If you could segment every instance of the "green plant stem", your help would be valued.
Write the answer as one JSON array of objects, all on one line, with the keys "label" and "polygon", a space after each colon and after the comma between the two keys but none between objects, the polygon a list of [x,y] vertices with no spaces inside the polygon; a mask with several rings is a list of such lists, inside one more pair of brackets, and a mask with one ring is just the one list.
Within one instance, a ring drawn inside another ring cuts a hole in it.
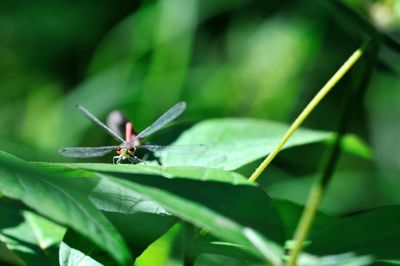
[{"label": "green plant stem", "polygon": [[[324,173],[316,178],[312,186],[304,211],[294,235],[293,247],[289,251],[287,266],[295,266],[297,263],[297,259],[302,250],[304,241],[305,241],[311,228],[314,218],[324,193],[330,180],[332,177],[339,158],[341,143],[350,123],[351,115],[358,104],[362,101],[370,76],[371,76],[374,63],[367,64],[366,70],[362,70],[361,81],[357,81],[354,89],[347,94],[344,104],[340,122],[337,131],[336,138],[328,159]],[[366,42],[368,43],[358,50],[363,54],[370,42]],[[371,52],[371,58],[373,62],[376,58],[376,53]]]},{"label": "green plant stem", "polygon": [[275,149],[271,152],[259,166],[252,174],[248,180],[255,182],[260,175],[275,157],[284,146],[288,140],[304,121],[320,102],[327,94],[334,87],[359,59],[362,56],[364,48],[359,48],[354,52],[338,70],[328,81],[320,90],[308,104],[301,113],[295,120],[290,127],[278,144]]}]

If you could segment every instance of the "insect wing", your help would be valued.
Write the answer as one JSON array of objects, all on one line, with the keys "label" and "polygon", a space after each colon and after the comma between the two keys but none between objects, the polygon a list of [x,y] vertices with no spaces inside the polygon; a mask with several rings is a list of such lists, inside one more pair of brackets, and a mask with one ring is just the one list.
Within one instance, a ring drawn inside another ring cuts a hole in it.
[{"label": "insect wing", "polygon": [[127,118],[124,115],[121,111],[115,110],[114,109],[107,117],[106,124],[109,128],[120,136],[123,136],[123,131],[122,133],[121,129],[126,122],[128,122]]},{"label": "insect wing", "polygon": [[186,107],[186,103],[184,102],[179,102],[170,109],[156,120],[156,121],[137,135],[135,139],[138,139],[143,138],[150,135],[164,127],[170,122],[180,115],[185,109]]},{"label": "insect wing", "polygon": [[66,157],[77,158],[85,158],[100,157],[105,155],[109,153],[119,146],[103,146],[101,147],[66,147],[59,150],[59,154]]},{"label": "insect wing", "polygon": [[111,135],[117,140],[123,142],[125,142],[124,141],[121,136],[120,136],[115,132],[104,124],[90,112],[85,108],[82,106],[78,104],[76,106],[79,111],[87,117],[93,122],[103,129]]},{"label": "insect wing", "polygon": [[180,153],[193,153],[204,152],[207,148],[203,145],[173,145],[169,146],[155,145],[151,145],[146,144],[142,145],[138,145],[137,148],[143,148],[148,150],[154,152],[164,151]]}]

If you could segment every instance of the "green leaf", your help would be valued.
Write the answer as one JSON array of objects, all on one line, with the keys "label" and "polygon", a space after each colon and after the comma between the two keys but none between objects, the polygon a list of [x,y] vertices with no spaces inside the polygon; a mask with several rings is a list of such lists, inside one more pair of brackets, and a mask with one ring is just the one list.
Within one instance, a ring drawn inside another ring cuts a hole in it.
[{"label": "green leaf", "polygon": [[163,206],[169,211],[180,218],[202,228],[223,239],[242,245],[244,249],[268,261],[276,262],[280,260],[282,250],[278,247],[284,239],[282,225],[278,216],[271,204],[269,198],[259,187],[252,185],[234,185],[212,181],[200,181],[177,178],[168,178],[156,176],[143,176],[112,173],[116,178],[109,176],[108,182],[115,183],[126,189],[131,189],[133,193],[139,193],[153,200]]},{"label": "green leaf", "polygon": [[[156,266],[171,265],[170,261],[175,258],[173,258],[173,244],[178,232],[179,228],[179,224],[177,223],[163,235],[153,243],[139,256],[135,262],[135,266],[145,266],[149,265]],[[181,265],[180,260],[178,265]]]},{"label": "green leaf", "polygon": [[379,264],[379,265],[383,264],[381,265],[400,265],[400,260],[379,260],[378,262],[382,264]]},{"label": "green leaf", "polygon": [[[142,195],[110,182],[106,182],[103,180],[94,187],[90,195],[91,201],[95,204],[97,208],[105,212],[106,215],[123,237],[135,257],[139,256],[148,245],[154,241],[174,223],[173,219],[166,210],[156,203],[145,198]],[[158,175],[162,175],[172,179],[177,178],[182,178],[206,181],[206,180],[230,183],[231,184],[246,184],[251,186],[255,185],[242,176],[238,174],[215,169],[208,169],[200,167],[163,167],[156,165],[123,165],[101,164],[88,164],[84,163],[74,164],[67,163],[63,164],[43,163],[35,163],[44,170],[56,173],[64,173],[71,177],[81,177],[94,175],[91,171],[100,171],[103,173],[116,173]],[[60,256],[64,265],[82,260],[89,265],[100,263],[108,266],[108,258],[96,248],[96,245],[90,243],[82,237],[73,232],[69,231],[60,250]]]},{"label": "green leaf", "polygon": [[230,242],[224,241],[215,237],[210,235],[205,236],[188,247],[186,247],[193,256],[197,258],[196,261],[196,266],[201,261],[204,254],[214,254],[227,257],[238,260],[238,261],[243,262],[249,263],[249,262],[261,264],[262,262],[259,257],[255,256],[244,249],[243,246]]},{"label": "green leaf", "polygon": [[59,253],[60,262],[60,266],[76,265],[87,266],[115,265],[115,261],[110,258],[109,256],[105,256],[104,252],[98,248],[91,241],[77,233],[72,230],[68,230],[60,246]]},{"label": "green leaf", "polygon": [[6,263],[8,264],[20,266],[24,266],[27,265],[27,264],[13,252],[9,249],[7,247],[4,243],[0,241],[0,262]]},{"label": "green leaf", "polygon": [[90,198],[97,208],[103,211],[106,216],[122,235],[130,250],[133,254],[134,258],[138,257],[148,246],[168,230],[178,220],[168,213],[169,212],[153,201],[146,198],[142,195],[134,193],[130,190],[103,179],[93,189],[90,195]]},{"label": "green leaf", "polygon": [[[272,203],[280,215],[281,219],[282,219],[285,226],[286,232],[289,239],[293,236],[299,220],[300,220],[302,213],[304,209],[304,206],[285,200],[273,198]],[[332,218],[323,213],[318,212],[314,218],[313,227],[313,231],[318,230],[325,227],[330,222]]]},{"label": "green leaf", "polygon": [[[113,199],[121,199],[121,211],[126,210],[123,203],[124,199],[140,199],[150,200],[162,206],[169,212],[186,221],[205,229],[217,237],[241,245],[243,249],[265,260],[278,262],[282,254],[281,246],[284,240],[284,230],[277,213],[271,204],[268,196],[255,184],[248,181],[240,175],[216,169],[207,169],[200,167],[163,167],[147,165],[138,166],[134,165],[88,164],[41,164],[42,172],[46,171],[49,177],[45,181],[60,184],[62,180],[63,188],[58,188],[68,193],[79,188],[71,187],[71,183],[79,185],[80,189],[85,191],[94,190],[93,195],[104,193],[103,197],[95,196],[94,203],[104,209],[110,210],[117,208],[118,201],[109,200],[109,192],[114,193]],[[86,228],[86,232],[79,231],[82,227],[76,226],[75,230],[100,246],[101,244],[92,239],[94,234]],[[34,195],[51,195],[51,191],[40,191]],[[142,209],[155,211],[154,205]],[[41,185],[43,176],[35,175]],[[50,200],[47,198],[42,200],[42,204]],[[101,205],[96,201],[101,198]],[[70,177],[63,180],[59,177]],[[58,201],[53,198],[52,203]],[[44,208],[50,210],[52,206]],[[86,217],[89,221],[92,217]]]},{"label": "green leaf", "polygon": [[370,256],[358,256],[357,254],[350,252],[346,253],[322,256],[314,256],[306,253],[302,253],[299,257],[297,265],[300,266],[364,266],[369,265],[373,262],[373,258]]},{"label": "green leaf", "polygon": [[[153,242],[168,230],[173,225],[176,220],[175,218],[169,215],[159,215],[148,213],[140,212],[133,214],[119,214],[110,212],[106,212],[105,214],[120,233],[127,244],[135,259]],[[102,265],[114,265],[115,263],[108,255],[95,244],[79,234],[69,229],[60,248],[60,265],[76,265],[76,261],[83,261],[78,264],[81,265],[96,265],[99,263]]]},{"label": "green leaf", "polygon": [[4,242],[10,250],[11,250],[29,265],[51,265],[56,264],[58,260],[57,251],[58,245],[64,235],[65,229],[54,223],[28,210],[23,206],[15,201],[7,200],[0,200],[0,213],[2,214],[2,218],[0,221],[0,240]]},{"label": "green leaf", "polygon": [[344,137],[341,144],[342,145],[342,149],[349,153],[351,153],[362,158],[370,160],[373,158],[373,153],[371,148],[362,140],[355,135],[353,134],[348,134],[344,136]]},{"label": "green leaf", "polygon": [[400,246],[400,205],[382,207],[363,212],[346,217],[336,219],[328,226],[311,236],[312,243],[306,250],[314,254],[328,254],[346,252],[355,252],[358,254],[366,254],[371,255],[378,259],[383,259],[400,260],[400,255],[397,248]]},{"label": "green leaf", "polygon": [[[347,251],[346,252],[342,251],[340,252],[336,251],[329,253],[317,253],[317,255],[303,252],[299,257],[298,262],[299,266],[351,266],[358,266],[369,265],[374,259],[368,255],[361,255]],[[293,236],[299,220],[305,207],[285,200],[273,199],[273,204],[278,211],[285,225],[288,237]],[[313,222],[312,233],[317,234],[324,232],[327,227],[329,227],[334,220],[334,218],[320,212],[317,212]],[[291,241],[287,241],[286,246],[290,246]],[[309,240],[305,244],[306,248],[309,242]]]},{"label": "green leaf", "polygon": [[267,264],[259,262],[254,263],[246,260],[241,260],[234,257],[230,256],[230,254],[224,254],[206,253],[202,253],[196,261],[196,266],[216,266],[227,265],[231,266],[252,265],[262,265],[271,266],[271,264]]},{"label": "green leaf", "polygon": [[1,173],[0,186],[0,191],[6,196],[20,200],[33,209],[59,223],[69,226],[88,238],[110,254],[120,264],[127,264],[131,259],[128,249],[123,241],[121,237],[112,225],[90,201],[87,197],[88,192],[99,180],[92,177],[82,178],[71,178],[60,173],[49,173],[38,169],[23,161],[4,152],[0,152],[0,169]]},{"label": "green leaf", "polygon": [[[77,176],[82,175],[86,175],[90,176],[91,171],[98,172],[137,174],[158,175],[170,178],[181,178],[205,181],[213,181],[229,183],[235,185],[243,184],[256,186],[255,184],[239,174],[218,169],[201,167],[183,166],[166,166],[142,164],[135,165],[127,164],[122,164],[118,165],[97,163],[36,163],[34,164],[48,171],[57,172],[67,172],[71,175]],[[72,173],[73,170],[77,172]],[[87,170],[89,171],[84,171],[83,169]]]},{"label": "green leaf", "polygon": [[101,188],[111,188],[115,193],[119,191],[120,195],[116,194],[112,197],[123,199],[127,197],[149,199],[164,207],[167,211],[178,217],[195,225],[205,229],[215,236],[242,246],[244,250],[264,259],[276,262],[280,260],[282,250],[279,246],[283,244],[284,238],[284,230],[280,218],[271,204],[270,199],[258,186],[237,174],[216,169],[207,169],[200,167],[163,167],[147,165],[122,165],[100,164],[40,164],[46,169],[58,172],[65,171],[77,171],[83,174],[83,170],[73,168],[82,167],[89,173],[97,169],[97,175],[102,177],[100,182],[97,186]]},{"label": "green leaf", "polygon": [[[182,134],[177,141],[173,143],[174,145],[201,144],[205,145],[205,151],[188,153],[178,153],[167,149],[161,153],[161,160],[163,165],[170,166],[179,165],[202,166],[210,168],[217,168],[227,170],[233,170],[253,161],[264,157],[274,149],[288,128],[288,125],[276,122],[241,118],[230,118],[228,119],[212,119],[201,122],[196,125]],[[321,141],[331,137],[332,133],[307,129],[299,129],[288,142],[285,146],[285,148]]]},{"label": "green leaf", "polygon": [[[122,236],[133,255],[134,259],[140,255],[148,246],[163,234],[176,222],[176,218],[168,214],[166,210],[153,202],[145,199],[141,196],[135,195],[122,188],[116,186],[111,183],[100,182],[94,189],[90,197],[92,201],[107,217]],[[116,263],[94,244],[72,230],[68,230],[60,249],[60,257],[61,265],[75,265],[77,261],[80,261],[79,265],[96,265],[100,263],[103,265],[112,265]]]}]

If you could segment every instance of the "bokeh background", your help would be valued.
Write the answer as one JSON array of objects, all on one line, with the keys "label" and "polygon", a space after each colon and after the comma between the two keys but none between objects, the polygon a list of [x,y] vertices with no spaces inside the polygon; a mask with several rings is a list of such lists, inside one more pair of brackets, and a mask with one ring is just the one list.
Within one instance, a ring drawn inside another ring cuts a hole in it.
[{"label": "bokeh background", "polygon": [[[151,140],[157,143],[166,144],[173,141],[180,132],[201,120],[218,117],[251,117],[290,123],[312,97],[354,50],[363,44],[372,33],[371,27],[392,38],[390,42],[382,42],[363,104],[353,113],[350,131],[371,148],[364,157],[344,153],[321,209],[330,213],[345,214],[376,206],[400,202],[400,77],[399,35],[400,29],[400,1],[369,1],[365,0],[327,1],[174,0],[138,1],[83,0],[79,1],[16,1],[0,1],[0,148],[28,160],[37,161],[69,161],[56,153],[63,146],[99,146],[115,144],[112,139],[82,116],[75,108],[76,103],[82,104],[104,121],[111,110],[120,109],[132,120],[138,130],[142,129],[175,103],[182,100],[188,101],[188,108],[175,127],[160,132]],[[313,176],[321,173],[321,158],[328,145],[314,144],[284,151],[260,180],[262,184],[273,197],[288,199],[300,203],[304,203]],[[340,118],[339,105],[351,85],[345,78],[322,103],[304,124],[311,129],[335,130]],[[259,161],[238,170],[248,176]],[[109,161],[109,157],[100,159],[91,161]]]}]

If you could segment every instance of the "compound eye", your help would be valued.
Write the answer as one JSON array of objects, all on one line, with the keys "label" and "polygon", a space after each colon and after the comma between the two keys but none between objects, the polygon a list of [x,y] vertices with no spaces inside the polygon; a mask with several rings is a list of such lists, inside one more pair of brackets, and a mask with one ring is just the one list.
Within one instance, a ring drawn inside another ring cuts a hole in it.
[{"label": "compound eye", "polygon": [[127,150],[132,153],[135,151],[135,148],[133,147],[131,147]]},{"label": "compound eye", "polygon": [[117,153],[121,151],[121,147],[117,147],[116,149],[115,147],[115,150]]}]

